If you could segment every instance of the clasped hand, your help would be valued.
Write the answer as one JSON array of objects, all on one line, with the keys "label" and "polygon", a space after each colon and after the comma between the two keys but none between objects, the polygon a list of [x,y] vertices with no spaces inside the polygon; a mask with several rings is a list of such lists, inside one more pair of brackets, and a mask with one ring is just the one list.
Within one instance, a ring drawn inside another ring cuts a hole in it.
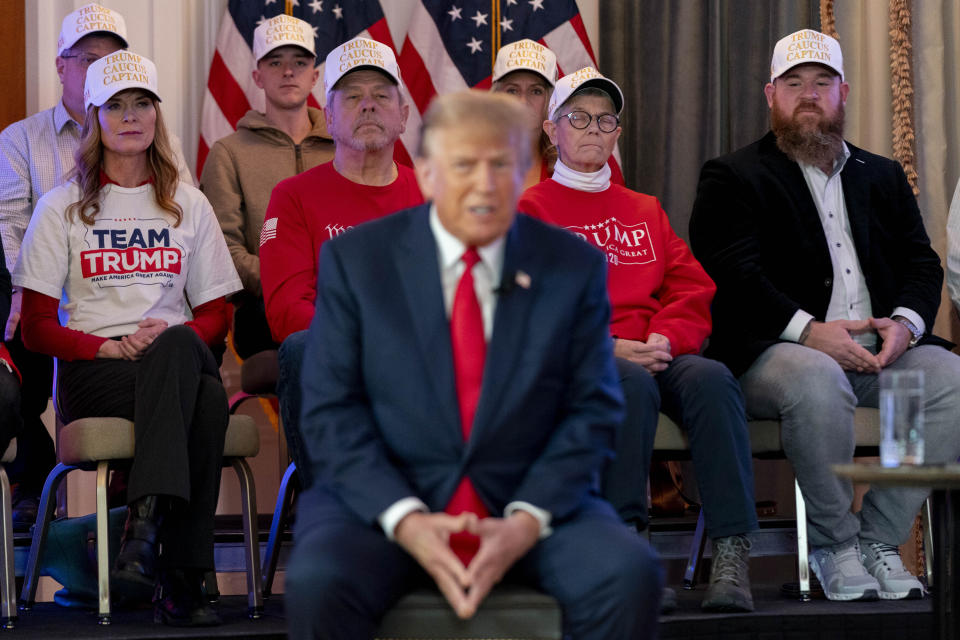
[{"label": "clasped hand", "polygon": [[650,374],[654,375],[666,369],[674,358],[671,354],[671,345],[669,340],[666,336],[656,333],[650,333],[646,342],[619,338],[614,341],[614,356],[642,365]]},{"label": "clasped hand", "polygon": [[[844,370],[875,374],[899,358],[908,347],[911,338],[909,330],[901,324],[889,318],[871,318],[864,320],[837,320],[825,322],[812,321],[810,333],[803,345],[822,351],[837,361]],[[875,331],[883,341],[881,350],[875,355],[854,340],[852,336]]]},{"label": "clasped hand", "polygon": [[[443,513],[430,513],[414,512],[404,517],[395,529],[395,539],[433,578],[441,592],[459,617],[465,619],[472,617],[493,586],[498,583],[509,569],[537,543],[540,530],[539,522],[531,515],[523,511],[517,511],[507,518],[480,518],[470,512],[454,516]],[[480,537],[480,549],[466,568],[449,546],[449,535],[459,532],[467,532]]]},{"label": "clasped hand", "polygon": [[169,325],[166,321],[156,318],[146,318],[138,324],[138,329],[135,333],[124,336],[119,340],[108,340],[102,344],[97,353],[97,358],[124,359],[134,361],[139,360],[145,351],[159,334],[163,332]]}]

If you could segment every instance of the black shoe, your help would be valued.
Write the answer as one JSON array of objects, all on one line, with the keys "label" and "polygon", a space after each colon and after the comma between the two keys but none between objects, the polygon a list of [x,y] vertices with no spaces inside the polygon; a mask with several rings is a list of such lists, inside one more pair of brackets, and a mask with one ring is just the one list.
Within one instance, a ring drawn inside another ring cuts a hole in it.
[{"label": "black shoe", "polygon": [[154,622],[179,627],[216,626],[222,623],[220,617],[207,601],[203,588],[203,571],[196,569],[173,569],[162,572],[154,598]]},{"label": "black shoe", "polygon": [[113,588],[119,599],[127,603],[150,601],[156,585],[157,537],[161,520],[158,496],[146,496],[131,503],[128,508],[128,515],[120,548],[111,578]]},{"label": "black shoe", "polygon": [[13,528],[15,532],[28,532],[35,523],[38,516],[39,496],[33,494],[24,493],[13,496],[12,504],[12,518]]}]

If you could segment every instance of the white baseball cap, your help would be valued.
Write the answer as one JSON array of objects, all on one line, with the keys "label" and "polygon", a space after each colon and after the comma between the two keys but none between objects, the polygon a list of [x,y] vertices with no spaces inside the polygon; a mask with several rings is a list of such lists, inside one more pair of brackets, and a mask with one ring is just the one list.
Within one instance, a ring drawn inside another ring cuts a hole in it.
[{"label": "white baseball cap", "polygon": [[548,48],[530,39],[522,39],[499,48],[493,69],[492,82],[496,82],[506,75],[514,71],[528,71],[536,73],[544,78],[552,88],[556,83],[558,74],[556,55]]},{"label": "white baseball cap", "polygon": [[779,40],[775,46],[771,62],[771,83],[790,69],[801,64],[814,63],[826,66],[839,74],[841,81],[844,77],[842,52],[839,42],[831,36],[809,29],[804,29],[791,34]]},{"label": "white baseball cap", "polygon": [[326,94],[330,93],[336,83],[345,75],[353,71],[368,68],[383,72],[396,82],[399,88],[403,85],[395,55],[391,48],[377,41],[367,38],[358,37],[344,43],[330,52],[326,58],[324,73],[324,90]]},{"label": "white baseball cap", "polygon": [[297,46],[307,51],[312,55],[316,57],[313,27],[308,23],[300,19],[284,14],[279,14],[263,22],[254,30],[253,47],[254,58],[257,63],[271,51],[282,46]]},{"label": "white baseball cap", "polygon": [[121,50],[105,56],[92,63],[87,70],[84,93],[84,108],[88,109],[91,105],[101,106],[114,95],[126,89],[137,88],[143,89],[151,93],[159,100],[157,73],[156,65],[147,58],[126,50]]},{"label": "white baseball cap", "polygon": [[128,47],[125,22],[121,14],[96,3],[90,3],[69,14],[64,18],[57,46],[58,56],[73,46],[77,41],[86,36],[97,33],[106,33],[119,38],[123,43],[123,48]]},{"label": "white baseball cap", "polygon": [[601,89],[611,96],[617,116],[621,113],[624,103],[624,97],[618,85],[592,67],[586,67],[567,75],[557,81],[548,106],[549,119],[556,118],[557,112],[564,102],[579,90],[590,87]]}]

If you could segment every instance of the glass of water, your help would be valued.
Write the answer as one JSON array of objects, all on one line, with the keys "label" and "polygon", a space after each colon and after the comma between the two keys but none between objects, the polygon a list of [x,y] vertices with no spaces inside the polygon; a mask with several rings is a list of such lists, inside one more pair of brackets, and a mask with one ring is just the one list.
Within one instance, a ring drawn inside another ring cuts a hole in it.
[{"label": "glass of water", "polygon": [[901,465],[922,465],[924,460],[924,422],[923,399],[924,378],[922,370],[901,370],[897,371],[885,370],[879,376],[880,391],[879,396],[879,406],[881,437],[880,445],[881,463],[883,467],[896,467]]}]

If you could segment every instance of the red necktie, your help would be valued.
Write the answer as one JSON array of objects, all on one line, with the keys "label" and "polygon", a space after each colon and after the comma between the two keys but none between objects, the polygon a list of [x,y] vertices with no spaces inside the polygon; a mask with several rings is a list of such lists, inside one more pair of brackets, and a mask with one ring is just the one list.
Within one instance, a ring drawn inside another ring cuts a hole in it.
[{"label": "red necktie", "polygon": [[[456,387],[460,412],[462,433],[465,441],[469,440],[480,395],[484,366],[486,346],[481,309],[475,292],[472,268],[480,259],[474,247],[469,247],[462,256],[465,268],[456,291],[451,316],[451,337]],[[449,514],[455,515],[465,512],[474,512],[481,518],[490,515],[467,477],[463,477],[445,510]],[[450,546],[466,567],[479,548],[479,537],[463,532],[451,535]]]}]

